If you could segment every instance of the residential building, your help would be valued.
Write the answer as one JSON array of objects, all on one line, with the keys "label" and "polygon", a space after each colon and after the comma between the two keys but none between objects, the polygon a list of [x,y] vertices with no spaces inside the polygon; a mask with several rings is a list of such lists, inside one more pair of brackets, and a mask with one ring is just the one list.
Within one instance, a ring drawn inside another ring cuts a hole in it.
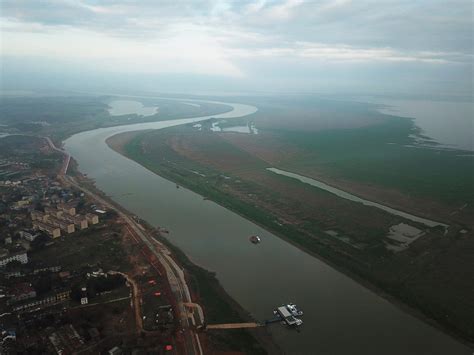
[{"label": "residential building", "polygon": [[49,223],[45,222],[37,221],[33,221],[33,227],[43,231],[47,233],[53,238],[57,238],[61,236],[61,233],[60,228]]},{"label": "residential building", "polygon": [[51,216],[48,218],[48,222],[49,222],[55,226],[59,227],[60,229],[69,234],[74,232],[75,230],[74,224],[73,224],[68,221],[63,220],[56,217]]},{"label": "residential building", "polygon": [[87,213],[86,216],[86,218],[89,223],[94,225],[99,223],[99,217],[96,215],[91,213]]},{"label": "residential building", "polygon": [[72,216],[76,215],[76,208],[75,210],[76,203],[74,202],[70,202],[72,203],[59,204],[57,208],[67,213]]},{"label": "residential building", "polygon": [[63,211],[57,209],[53,207],[47,206],[44,209],[46,213],[55,217],[61,217],[63,215]]},{"label": "residential building", "polygon": [[10,294],[10,298],[7,302],[8,305],[18,302],[36,297],[36,292],[30,283],[21,283],[12,287]]},{"label": "residential building", "polygon": [[39,234],[35,233],[36,234],[33,234],[27,231],[20,231],[20,236],[24,239],[31,242],[34,241]]},{"label": "residential building", "polygon": [[60,219],[72,223],[80,229],[84,229],[88,228],[88,223],[87,219],[83,216],[80,215],[72,216],[66,214],[66,215],[61,216]]},{"label": "residential building", "polygon": [[14,252],[10,252],[7,250],[2,249],[2,251],[0,251],[0,267],[4,267],[5,266],[9,263],[13,261],[18,261],[23,264],[27,264],[28,263],[28,259],[27,254],[25,250],[16,251]]},{"label": "residential building", "polygon": [[31,213],[31,218],[33,221],[37,221],[46,222],[48,219],[48,215],[40,211],[34,210]]}]

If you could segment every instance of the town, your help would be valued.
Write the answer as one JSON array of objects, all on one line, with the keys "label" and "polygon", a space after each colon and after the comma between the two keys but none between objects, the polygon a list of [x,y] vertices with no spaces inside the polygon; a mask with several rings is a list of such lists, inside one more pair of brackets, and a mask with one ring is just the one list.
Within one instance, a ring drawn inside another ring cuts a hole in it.
[{"label": "town", "polygon": [[159,264],[151,265],[152,256],[147,254],[131,231],[127,231],[116,212],[96,201],[76,187],[65,182],[58,174],[64,163],[63,156],[52,148],[49,141],[38,137],[12,136],[1,140],[0,161],[0,353],[45,353],[68,354],[79,351],[115,354],[125,353],[127,349],[157,350],[161,352],[172,352],[176,346],[173,339],[178,323],[175,317],[173,300],[166,280],[160,276],[164,273]]}]

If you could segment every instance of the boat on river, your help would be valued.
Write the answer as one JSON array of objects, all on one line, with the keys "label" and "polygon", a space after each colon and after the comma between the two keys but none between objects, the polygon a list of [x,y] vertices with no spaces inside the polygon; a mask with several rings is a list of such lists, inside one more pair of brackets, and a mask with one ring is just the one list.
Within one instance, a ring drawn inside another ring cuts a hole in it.
[{"label": "boat on river", "polygon": [[253,244],[257,244],[261,242],[261,238],[260,237],[256,235],[252,235],[249,239]]}]

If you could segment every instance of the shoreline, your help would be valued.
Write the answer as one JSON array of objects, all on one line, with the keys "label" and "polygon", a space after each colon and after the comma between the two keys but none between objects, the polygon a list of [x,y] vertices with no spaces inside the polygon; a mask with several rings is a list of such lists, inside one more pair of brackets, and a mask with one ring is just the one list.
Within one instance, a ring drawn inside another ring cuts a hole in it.
[{"label": "shoreline", "polygon": [[[229,295],[215,276],[214,272],[206,269],[190,260],[186,254],[169,240],[157,229],[144,220],[140,218],[140,224],[152,237],[165,245],[171,252],[171,256],[184,271],[186,280],[195,281],[190,283],[190,287],[193,298],[197,298],[195,301],[202,305],[199,295],[199,288],[197,288],[195,280],[198,274],[207,279],[206,281],[217,293],[219,297],[237,316],[236,322],[254,321],[253,317],[236,301]],[[72,159],[71,174],[77,184],[85,187],[93,192],[109,203],[121,212],[131,217],[136,216],[96,187],[94,180],[82,174],[78,168],[77,162]],[[283,352],[273,340],[272,336],[266,328],[257,328],[255,329],[244,329],[240,330],[244,337],[249,336],[269,354],[279,354]],[[205,336],[207,342],[212,344],[210,333],[208,332]],[[207,324],[207,315],[204,311],[204,318]],[[137,133],[141,131],[127,132],[128,133]]]},{"label": "shoreline", "polygon": [[[474,342],[464,337],[459,333],[448,327],[426,314],[421,310],[401,300],[374,283],[355,272],[343,266],[336,264],[336,262],[295,242],[283,233],[247,216],[242,214],[231,206],[225,205],[211,198],[210,200],[221,206],[267,230],[275,235],[306,253],[320,260],[332,268],[345,275],[359,284],[398,308],[404,312],[420,320],[438,330],[450,336],[465,345],[474,349]],[[137,161],[126,155],[125,150],[125,146],[134,138],[139,134],[143,134],[145,130],[140,131],[128,132],[119,133],[106,139],[106,143],[109,147],[126,158],[132,160],[151,172],[161,177],[174,183],[177,183],[169,177],[158,172]],[[181,182],[178,182],[184,187],[200,195],[199,191],[195,191]]]},{"label": "shoreline", "polygon": [[[256,321],[249,312],[242,307],[236,300],[231,297],[223,287],[220,282],[216,277],[214,272],[207,269],[195,263],[180,249],[162,234],[158,232],[157,239],[167,247],[172,253],[172,255],[177,261],[181,265],[185,268],[185,273],[189,273],[191,277],[195,277],[197,273],[202,273],[206,275],[209,280],[213,285],[212,286],[223,301],[228,304],[233,311],[238,315],[238,319],[234,320],[243,322],[250,321]],[[283,353],[276,343],[274,343],[271,333],[267,330],[266,326],[261,328],[249,329],[246,330],[250,335],[255,337],[265,349],[269,351],[269,354]],[[151,228],[146,221],[145,220],[145,228]],[[191,282],[191,288],[193,288],[193,284]],[[200,301],[199,296],[197,301]],[[198,290],[192,290],[195,292]]]}]

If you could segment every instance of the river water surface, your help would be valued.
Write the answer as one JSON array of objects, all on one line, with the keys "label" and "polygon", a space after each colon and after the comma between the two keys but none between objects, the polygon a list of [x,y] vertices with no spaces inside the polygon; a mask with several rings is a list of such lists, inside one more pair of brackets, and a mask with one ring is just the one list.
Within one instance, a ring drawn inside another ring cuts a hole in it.
[{"label": "river water surface", "polygon": [[[316,258],[305,253],[236,214],[184,188],[177,189],[175,184],[158,176],[112,150],[105,144],[105,140],[112,135],[133,130],[166,128],[170,126],[203,120],[211,116],[197,118],[105,128],[76,134],[65,141],[65,149],[78,161],[80,171],[95,179],[96,186],[130,211],[154,225],[160,225],[170,230],[169,239],[186,253],[192,261],[205,268],[216,272],[217,277],[227,292],[259,321],[272,318],[272,309],[286,302],[294,302],[304,310],[304,323],[299,332],[287,329],[278,323],[269,327],[276,342],[288,354],[471,354],[471,350],[456,340],[406,313]],[[234,108],[231,112],[212,116],[218,118],[240,117],[255,112],[256,108],[246,105],[228,104]],[[250,244],[248,236],[259,233],[263,241],[258,245]]]}]

